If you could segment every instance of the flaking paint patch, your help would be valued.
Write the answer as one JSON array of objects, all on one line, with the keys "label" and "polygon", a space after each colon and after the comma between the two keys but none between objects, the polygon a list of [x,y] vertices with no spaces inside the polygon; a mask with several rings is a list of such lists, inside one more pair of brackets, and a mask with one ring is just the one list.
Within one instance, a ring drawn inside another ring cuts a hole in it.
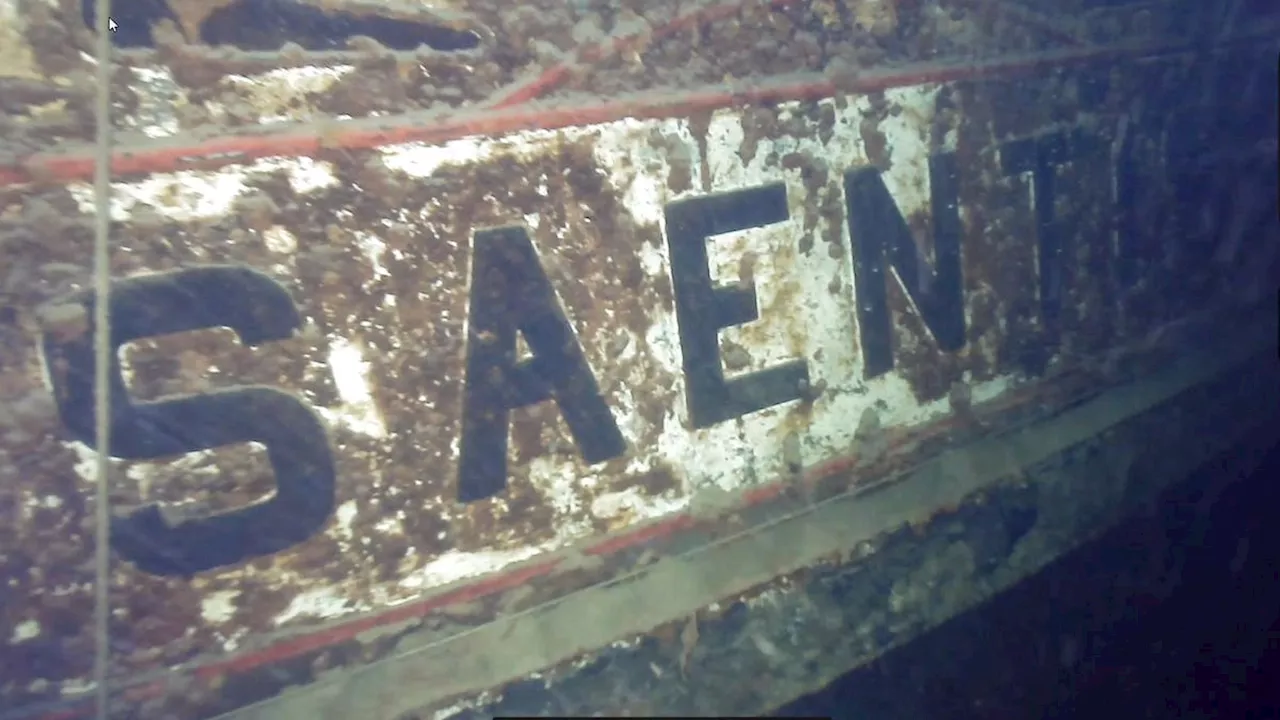
[{"label": "flaking paint patch", "polygon": [[10,77],[34,79],[42,79],[42,75],[36,66],[35,59],[30,46],[25,40],[26,23],[22,21],[17,0],[0,0],[0,77]]},{"label": "flaking paint patch", "polygon": [[[601,493],[592,501],[591,510],[592,514],[599,518],[610,519],[625,517],[630,520],[640,517],[658,517],[681,510],[689,504],[687,498],[672,500],[647,497],[634,487],[622,491]],[[628,472],[639,473],[648,469],[643,467],[629,467]]]},{"label": "flaking paint patch", "polygon": [[15,625],[9,639],[9,643],[21,643],[39,637],[42,632],[42,628],[38,622],[31,620],[25,620]]},{"label": "flaking paint patch", "polygon": [[336,511],[336,521],[333,531],[340,539],[348,542],[353,538],[351,525],[357,513],[357,507],[355,501],[349,501],[339,505]]},{"label": "flaking paint patch", "polygon": [[385,424],[374,402],[369,383],[369,364],[364,356],[364,349],[352,342],[341,338],[330,338],[329,365],[338,394],[343,404],[342,410],[336,412],[330,409],[327,414],[330,420],[343,423],[360,433],[373,437],[383,437],[386,433]]},{"label": "flaking paint patch", "polygon": [[[625,462],[589,467],[572,453],[538,456],[513,467],[513,487],[531,488],[552,513],[537,539],[497,527],[485,529],[477,547],[439,552],[428,548],[450,536],[469,509],[452,502],[452,474],[458,458],[459,405],[440,402],[443,389],[461,387],[464,357],[445,342],[436,374],[396,401],[412,406],[416,421],[449,431],[447,442],[409,445],[413,467],[391,466],[380,444],[391,436],[372,366],[420,335],[461,324],[468,287],[466,266],[431,266],[432,272],[402,287],[387,284],[405,262],[423,262],[414,245],[396,247],[382,218],[359,228],[359,216],[340,206],[334,212],[344,232],[328,240],[336,258],[332,272],[351,270],[359,280],[350,291],[380,298],[381,316],[355,318],[357,304],[307,305],[306,327],[345,325],[353,332],[324,331],[309,341],[323,349],[312,368],[332,381],[332,399],[309,398],[333,435],[345,438],[335,449],[374,501],[442,488],[407,510],[399,505],[368,523],[369,501],[343,499],[325,534],[345,554],[399,544],[404,548],[379,579],[312,575],[272,568],[272,584],[289,598],[269,621],[276,626],[396,605],[452,582],[484,575],[593,535],[600,519],[613,529],[680,511],[698,489],[733,490],[784,476],[783,438],[798,430],[803,461],[810,466],[849,454],[857,418],[868,407],[879,407],[882,422],[891,429],[948,413],[946,401],[918,404],[906,379],[893,373],[864,383],[859,355],[847,231],[841,219],[818,218],[815,234],[840,238],[846,251],[833,255],[823,243],[807,254],[798,248],[811,191],[798,170],[785,170],[766,158],[796,151],[824,159],[834,180],[824,192],[838,192],[839,172],[868,162],[855,131],[866,108],[853,103],[837,112],[837,132],[824,144],[817,135],[767,137],[748,165],[736,151],[743,136],[740,118],[729,110],[714,115],[706,143],[683,121],[623,121],[559,132],[518,133],[499,140],[467,138],[436,147],[414,144],[383,148],[377,152],[384,166],[430,186],[460,167],[512,157],[538,157],[573,142],[589,144],[595,165],[633,222],[655,231],[632,249],[647,288],[670,282],[670,253],[662,235],[665,204],[695,193],[669,189],[666,157],[643,139],[657,133],[687,144],[695,174],[708,166],[711,193],[782,182],[790,215],[784,222],[709,239],[714,276],[722,283],[739,283],[742,255],[755,257],[751,280],[761,308],[760,320],[720,332],[751,356],[747,372],[797,358],[807,361],[812,380],[827,388],[803,414],[796,400],[706,429],[689,428],[677,318],[669,297],[652,296],[640,329],[627,325],[609,306],[604,313],[568,299],[575,284],[597,280],[575,276],[563,258],[582,240],[578,228],[545,227],[547,215],[520,210],[551,281],[580,338],[610,336],[625,345],[615,356],[588,346],[594,374],[614,389],[608,400],[630,449]],[[298,195],[337,184],[334,166],[306,159],[272,160],[210,172],[177,173],[117,184],[113,213],[125,218],[143,208],[183,221],[224,219],[252,181],[282,170]],[[451,198],[440,193],[422,204],[389,209],[390,215],[411,228],[415,241],[455,255],[469,251],[452,231]],[[918,128],[883,126],[894,159],[888,178],[902,176],[899,204],[905,214],[928,206],[927,187],[906,183],[928,149]],[[249,239],[270,253],[277,279],[293,288],[313,240],[302,234],[312,228],[276,225]],[[671,472],[675,488],[649,496],[626,484],[647,473]],[[439,305],[425,325],[408,325],[400,313],[431,298]],[[168,467],[208,472],[206,453],[166,462]],[[247,574],[228,568],[206,592],[210,598]],[[974,400],[995,397],[1009,386],[1006,380],[975,385]],[[93,453],[72,443],[79,457],[76,474],[89,479]],[[922,90],[890,101],[928,106],[932,90]],[[646,366],[668,375],[659,387],[643,373],[617,368]],[[152,474],[144,462],[129,469],[130,479],[142,486]],[[219,637],[232,639],[244,630],[232,622],[216,629]],[[525,180],[545,197],[551,178],[533,176]],[[550,434],[568,437],[558,413],[551,413]],[[489,501],[494,514],[511,512],[509,497]],[[425,527],[405,512],[439,518],[439,524]],[[844,280],[840,293],[830,290],[833,276]],[[922,123],[923,111],[901,115]]]},{"label": "flaking paint patch", "polygon": [[[336,82],[355,69],[352,65],[282,67],[254,75],[227,75],[219,81],[222,92],[200,104],[214,122],[223,122],[232,119],[228,103],[235,104],[235,122],[266,124],[289,121],[307,121],[314,117],[312,98],[331,89]],[[187,90],[175,81],[170,67],[144,63],[130,66],[140,103],[135,111],[122,119],[123,126],[152,138],[175,136],[183,130],[179,122],[178,109],[191,104]],[[93,65],[93,59],[86,57],[86,61]]]},{"label": "flaking paint patch", "polygon": [[88,487],[93,487],[96,483],[97,453],[87,445],[78,441],[66,441],[62,445],[72,452],[76,460],[72,470],[76,476],[86,483]]},{"label": "flaking paint patch", "polygon": [[624,203],[637,223],[655,226],[662,221],[665,204],[669,201],[668,192],[662,179],[666,175],[642,171],[647,167],[666,167],[666,156],[644,138],[652,131],[674,134],[682,124],[676,120],[645,122],[627,118],[613,125],[614,132],[601,131],[595,138],[593,154],[598,165],[608,173],[615,188],[619,189]]},{"label": "flaking paint patch", "polygon": [[[750,164],[743,166],[738,150],[743,134],[740,114],[722,110],[713,116],[705,143],[696,142],[686,124],[670,134],[685,140],[694,175],[709,167],[712,194],[785,181],[790,215],[786,221],[710,239],[707,246],[713,279],[722,284],[738,283],[742,257],[753,255],[753,283],[761,313],[756,321],[721,331],[720,337],[744,348],[750,363],[741,372],[757,371],[795,358],[807,361],[812,384],[824,384],[828,391],[816,400],[805,427],[801,459],[808,466],[846,454],[852,440],[850,417],[859,417],[866,407],[882,407],[882,422],[891,426],[923,421],[950,411],[943,401],[920,407],[906,381],[893,373],[862,384],[863,367],[856,351],[857,323],[852,301],[853,277],[849,253],[832,258],[822,248],[805,255],[797,252],[797,241],[803,233],[804,208],[811,191],[803,185],[799,170],[782,171],[766,162],[771,150],[777,155],[795,152],[827,160],[832,174],[869,162],[855,128],[872,109],[863,97],[843,108],[835,108],[836,126],[844,129],[824,144],[815,133],[765,139]],[[784,471],[781,452],[787,414],[798,400],[762,410],[740,421],[698,431],[692,447],[672,437],[661,452],[689,470],[686,489],[711,484],[724,488],[779,477]],[[928,209],[928,133],[938,85],[887,91],[885,100],[904,109],[879,126],[894,160],[884,179],[904,215]],[[829,218],[819,217],[814,234],[833,233],[849,248],[847,227],[828,228]],[[842,277],[848,292],[834,294],[828,289],[833,275]],[[800,103],[780,106],[780,116],[799,114]],[[984,394],[996,394],[1005,386],[998,383],[994,389],[982,388]],[[709,155],[705,164],[698,161],[703,146]],[[694,178],[693,187],[701,187],[701,177]]]},{"label": "flaking paint patch", "polygon": [[355,603],[343,597],[333,588],[321,586],[299,592],[292,600],[284,611],[277,615],[274,622],[277,627],[286,626],[293,618],[306,617],[335,617],[354,612],[367,611],[370,607]]},{"label": "flaking paint patch", "polygon": [[284,254],[291,254],[297,251],[298,247],[297,238],[283,226],[275,225],[265,231],[263,235],[267,248],[273,252]]},{"label": "flaking paint patch", "polygon": [[206,621],[217,624],[225,623],[233,617],[235,610],[235,600],[240,593],[233,591],[218,591],[205,596],[202,601],[202,615]]},{"label": "flaking paint patch", "polygon": [[441,586],[457,580],[480,575],[533,557],[549,549],[552,543],[547,543],[508,551],[486,551],[470,553],[451,553],[443,555],[401,580],[399,584],[402,588],[424,590]]},{"label": "flaking paint patch", "polygon": [[145,67],[134,67],[132,71],[137,82],[136,93],[138,100],[138,107],[132,115],[123,119],[123,124],[150,138],[160,138],[176,135],[180,129],[176,108],[186,103],[185,91],[175,82],[169,70]]},{"label": "flaking paint patch", "polygon": [[257,121],[262,124],[304,119],[294,108],[305,108],[311,105],[310,97],[328,90],[338,81],[354,69],[352,65],[337,65],[328,67],[308,66],[277,69],[251,76],[231,75],[226,77],[225,82],[246,95],[254,110],[261,113]]},{"label": "flaking paint patch", "polygon": [[[131,219],[133,213],[148,209],[161,212],[164,218],[181,222],[219,218],[231,214],[234,202],[245,192],[249,172],[259,175],[279,170],[287,173],[294,191],[302,195],[337,182],[331,164],[307,158],[265,160],[250,166],[237,165],[215,172],[181,171],[169,174],[155,174],[135,182],[114,184],[110,213],[113,221],[124,222]],[[79,182],[69,184],[67,188],[84,214],[91,215],[97,211],[92,184]]]}]

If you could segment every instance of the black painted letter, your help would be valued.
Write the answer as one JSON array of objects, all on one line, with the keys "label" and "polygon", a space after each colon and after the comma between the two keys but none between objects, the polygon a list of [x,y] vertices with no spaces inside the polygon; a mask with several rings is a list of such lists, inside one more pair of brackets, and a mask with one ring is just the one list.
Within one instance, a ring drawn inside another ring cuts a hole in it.
[{"label": "black painted letter", "polygon": [[[1058,132],[1035,138],[1017,140],[1006,143],[1000,149],[1002,165],[1005,174],[1011,176],[1030,173],[1032,177],[1032,199],[1036,222],[1037,254],[1041,316],[1046,332],[1046,345],[1056,342],[1059,315],[1061,311],[1065,264],[1063,255],[1065,251],[1058,225],[1055,221],[1056,166],[1069,161],[1071,150],[1067,133]],[[1080,135],[1073,139],[1078,143]]]},{"label": "black painted letter", "polygon": [[754,288],[715,288],[711,281],[706,242],[712,236],[785,221],[789,217],[783,184],[691,199],[670,204],[665,212],[677,315],[687,389],[687,405],[693,427],[701,428],[802,397],[809,381],[806,361],[792,361],[735,379],[725,380],[719,348],[718,330],[758,319],[758,308]]},{"label": "black painted letter", "polygon": [[[583,457],[590,463],[604,462],[625,452],[625,441],[598,388],[597,383],[570,324],[561,309],[525,230],[517,226],[480,231],[475,233],[469,309],[465,391],[457,493],[460,502],[472,502],[500,493],[506,486],[510,411],[554,398]],[[516,361],[516,331],[523,335],[533,357]]]},{"label": "black painted letter", "polygon": [[960,349],[965,343],[965,327],[960,250],[961,232],[958,209],[958,190],[954,155],[949,153],[930,157],[931,208],[935,262],[932,270],[924,266],[925,261],[898,206],[890,194],[877,168],[869,167],[848,171],[844,177],[850,236],[853,247],[855,291],[861,343],[867,379],[876,377],[890,370],[894,365],[892,322],[888,307],[884,260],[886,253],[904,289],[915,305],[940,348],[951,352]]},{"label": "black painted letter", "polygon": [[1115,275],[1119,289],[1128,290],[1137,283],[1143,260],[1148,259],[1143,253],[1155,244],[1147,239],[1158,234],[1147,229],[1147,225],[1139,215],[1139,205],[1141,173],[1137,155],[1139,145],[1138,138],[1147,133],[1159,133],[1159,127],[1154,123],[1125,122],[1116,140],[1116,146],[1113,151],[1113,171],[1114,175],[1113,196],[1117,225],[1114,231],[1114,251],[1116,262]]},{"label": "black painted letter", "polygon": [[[244,387],[137,404],[130,399],[116,358],[120,347],[133,340],[223,326],[232,328],[246,346],[288,338],[300,324],[299,313],[285,289],[265,275],[240,266],[212,266],[115,282],[110,297],[112,363],[110,381],[112,428],[109,455],[129,459],[153,459],[253,441],[266,445],[276,479],[276,493],[268,500],[221,513],[186,519],[172,526],[155,504],[112,520],[112,547],[145,571],[165,575],[188,575],[284,550],[311,537],[323,526],[334,506],[335,469],[325,432],[312,410],[293,395],[271,387]],[[44,336],[45,357],[63,423],[76,439],[94,448],[94,328],[70,340]],[[92,319],[96,296],[86,292],[72,300],[83,305]]]}]

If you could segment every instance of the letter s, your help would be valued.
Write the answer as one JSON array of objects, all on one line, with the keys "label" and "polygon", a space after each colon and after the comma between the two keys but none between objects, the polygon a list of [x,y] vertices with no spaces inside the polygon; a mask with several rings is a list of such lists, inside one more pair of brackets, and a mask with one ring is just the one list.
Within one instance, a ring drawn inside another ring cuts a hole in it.
[{"label": "letter s", "polygon": [[[292,394],[267,386],[247,386],[150,402],[135,402],[128,396],[118,359],[119,348],[133,340],[221,326],[231,327],[246,346],[290,337],[302,320],[286,289],[264,274],[243,266],[208,266],[116,281],[110,294],[111,393],[111,435],[109,455],[119,458],[145,460],[255,441],[265,444],[275,477],[276,493],[265,501],[169,525],[155,504],[112,519],[112,547],[144,571],[162,575],[190,575],[283,550],[308,539],[321,529],[334,508],[335,466],[325,432],[314,411]],[[94,427],[94,294],[86,291],[72,300],[85,306],[92,323],[89,331],[70,339],[43,336],[44,355],[62,422],[76,439],[97,450]]]}]

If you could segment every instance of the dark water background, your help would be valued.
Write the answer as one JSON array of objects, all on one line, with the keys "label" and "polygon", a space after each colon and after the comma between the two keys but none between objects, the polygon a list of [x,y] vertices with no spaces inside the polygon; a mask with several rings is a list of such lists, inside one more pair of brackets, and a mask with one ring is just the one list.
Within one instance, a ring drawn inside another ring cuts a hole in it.
[{"label": "dark water background", "polygon": [[[822,716],[853,720],[982,720],[1034,718],[1081,720],[1156,718],[1280,718],[1280,521],[1280,428],[1269,428],[1271,449],[1259,467],[1245,476],[1231,466],[1231,452],[1202,467],[1191,480],[1178,486],[1160,505],[1157,516],[1141,523],[1125,524],[1072,553],[983,607],[954,619],[929,634],[841,678],[822,691],[779,709],[782,716]],[[1151,521],[1163,529],[1179,571],[1176,588],[1164,598],[1123,592],[1107,581],[1108,569],[1150,542]],[[1213,501],[1205,501],[1207,487],[1226,487]],[[1096,617],[1120,618],[1098,622]]]}]

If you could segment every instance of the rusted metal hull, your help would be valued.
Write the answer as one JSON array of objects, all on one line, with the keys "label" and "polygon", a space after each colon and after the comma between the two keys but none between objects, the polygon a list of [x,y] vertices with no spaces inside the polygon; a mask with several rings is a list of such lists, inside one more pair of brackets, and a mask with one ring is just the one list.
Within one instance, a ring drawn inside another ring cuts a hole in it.
[{"label": "rusted metal hull", "polygon": [[[157,32],[157,51],[130,50],[114,157],[112,337],[120,355],[114,384],[112,666],[125,716],[299,713],[376,719],[480,711],[518,682],[569,683],[608,656],[649,659],[654,682],[719,683],[708,664],[788,662],[769,614],[809,596],[816,578],[849,576],[904,522],[928,535],[930,518],[981,500],[1058,482],[1036,468],[1112,432],[1141,438],[1165,406],[1204,407],[1196,394],[1250,363],[1274,333],[1276,122],[1273,26],[1239,23],[1209,46],[1192,42],[1160,3],[1093,12],[1066,37],[1023,6],[905,10],[898,4],[776,3],[657,8],[644,14],[545,12],[584,47],[573,59],[504,52],[520,36],[510,19],[479,4],[441,26],[482,27],[487,49],[444,56],[366,47],[347,52],[217,53]],[[92,388],[88,154],[74,144],[78,89],[47,44],[36,43],[13,77],[35,97],[11,113],[18,149],[0,159],[5,307],[0,393],[7,410],[0,571],[9,584],[0,624],[4,703],[21,716],[75,716],[90,670]],[[1124,478],[1097,478],[1084,467],[1062,489],[1070,529],[1034,524],[1006,538],[999,582],[950,597],[902,598],[858,651],[824,651],[807,681],[835,674],[1022,577],[1115,519],[1128,504]],[[7,27],[69,28],[66,10],[10,2]],[[807,689],[799,678],[726,702],[756,713]],[[1163,429],[1160,455],[1193,465],[1201,448],[1171,453],[1203,430],[1192,422]],[[1256,391],[1230,403],[1222,443],[1265,417],[1242,412],[1269,395]],[[715,617],[739,606],[766,629],[733,640]],[[696,42],[745,49],[677,74]],[[648,711],[696,712],[677,692]],[[186,36],[217,18],[177,14]],[[894,45],[909,22],[928,42]],[[646,713],[619,694],[599,707]],[[766,62],[762,40],[793,43]],[[612,24],[606,43],[582,24]],[[589,688],[572,691],[581,708],[596,702]]]},{"label": "rusted metal hull", "polygon": [[[793,550],[813,547],[824,533],[843,537],[830,555],[804,563],[775,562],[776,579],[734,596],[720,588],[707,594],[720,599],[645,634],[479,692],[470,692],[399,717],[587,716],[591,715],[656,716],[769,713],[972,609],[1120,522],[1139,522],[1202,463],[1230,450],[1234,459],[1266,452],[1275,433],[1257,430],[1277,421],[1277,372],[1273,355],[1267,352],[1213,380],[1139,411],[1152,396],[1129,407],[1139,412],[1103,429],[1085,417],[1118,419],[1116,395],[1147,395],[1135,385],[1023,430],[941,455],[903,474],[898,485],[786,520],[771,530],[725,540],[739,549],[683,555],[692,572],[680,581],[715,586],[724,562],[743,568],[778,544]],[[1134,555],[1148,562],[1115,562],[1100,581],[1117,607],[1156,601],[1169,591],[1168,541],[1154,535]],[[389,664],[384,672],[403,684],[431,674],[430,649]],[[344,685],[350,697],[381,697],[379,705],[345,705],[349,710],[398,707],[394,693],[377,694],[373,677]],[[1087,613],[1094,627],[1106,627],[1097,607],[1077,608],[1066,590],[1047,614]],[[646,613],[662,593],[637,591],[613,612]],[[508,660],[496,652],[481,662],[468,655],[462,667],[504,667]],[[1029,636],[989,640],[1015,646],[1059,641]],[[918,687],[910,695],[889,699],[895,709],[920,702]],[[650,581],[643,571],[612,589]],[[440,647],[455,659],[474,646]],[[962,498],[979,476],[992,481]],[[696,644],[684,643],[691,623],[696,623]],[[555,623],[550,613],[529,620]],[[270,717],[268,711],[243,717]]]}]

